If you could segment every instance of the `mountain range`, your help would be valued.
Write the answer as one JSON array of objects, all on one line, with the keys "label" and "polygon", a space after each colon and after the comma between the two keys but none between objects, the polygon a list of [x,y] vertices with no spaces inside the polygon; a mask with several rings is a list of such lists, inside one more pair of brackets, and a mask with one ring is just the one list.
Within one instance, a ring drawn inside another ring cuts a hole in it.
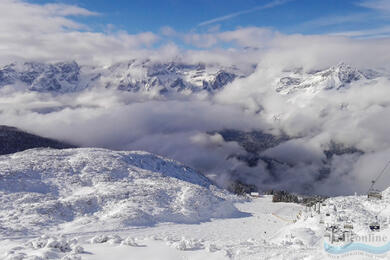
[{"label": "mountain range", "polygon": [[321,90],[329,90],[334,89],[338,90],[349,87],[354,82],[374,79],[383,75],[381,72],[369,69],[365,70],[360,70],[342,62],[335,66],[322,70],[320,70],[305,72],[300,68],[292,70],[288,70],[284,71],[276,86],[276,91],[281,94],[290,94],[295,93],[298,91],[305,91],[315,93]]},{"label": "mountain range", "polygon": [[99,87],[134,92],[151,92],[159,94],[177,93],[188,94],[202,91],[213,92],[224,87],[235,79],[241,77],[245,77],[252,73],[256,66],[244,70],[235,66],[227,67],[214,64],[191,64],[176,62],[162,63],[154,62],[147,60],[131,60],[127,62],[118,63],[108,66],[81,66],[76,61],[52,63],[30,62],[16,62],[0,67],[0,87],[11,85],[20,85],[25,89],[29,91],[57,93],[65,93],[76,92],[95,87]]},{"label": "mountain range", "polygon": [[[174,93],[179,93],[185,95],[201,92],[213,93],[223,88],[236,79],[250,76],[256,69],[256,65],[244,66],[225,66],[218,64],[208,64],[198,63],[194,64],[181,62],[168,62],[164,63],[147,60],[131,60],[126,62],[122,62],[107,66],[97,66],[79,65],[76,61],[52,63],[34,62],[16,62],[0,67],[0,88],[9,85],[19,86],[23,89],[30,91],[50,93],[67,93],[78,92],[92,88],[100,88],[115,89],[132,92],[146,92],[158,95],[168,95]],[[348,88],[352,83],[357,81],[372,80],[383,75],[383,72],[372,70],[359,70],[344,63],[340,63],[335,66],[326,69],[306,72],[299,68],[284,70],[276,80],[274,87],[276,92],[284,95],[304,91],[313,93],[324,90]]]}]

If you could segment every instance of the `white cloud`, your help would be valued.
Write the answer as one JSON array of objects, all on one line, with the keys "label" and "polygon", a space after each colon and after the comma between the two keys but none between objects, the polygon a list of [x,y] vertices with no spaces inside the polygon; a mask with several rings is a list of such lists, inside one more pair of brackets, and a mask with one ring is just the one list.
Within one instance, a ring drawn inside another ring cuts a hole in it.
[{"label": "white cloud", "polygon": [[317,29],[322,27],[326,27],[330,26],[344,24],[342,25],[360,22],[363,20],[368,20],[371,16],[372,15],[365,13],[357,13],[353,14],[340,16],[328,16],[317,18],[312,20],[306,21],[293,27],[294,30],[299,31],[306,30],[311,29],[309,30]]},{"label": "white cloud", "polygon": [[268,44],[278,33],[266,28],[252,27],[246,27],[244,28],[238,28],[234,30],[226,31],[218,32],[220,31],[205,33],[189,33],[182,35],[182,37],[186,43],[197,47],[204,48],[208,48],[218,46],[222,44],[229,43],[233,44],[234,47],[244,47],[261,48]]},{"label": "white cloud", "polygon": [[[388,56],[386,50],[385,42],[365,41],[354,41],[339,37],[291,35],[284,35],[266,28],[249,27],[226,31],[215,30],[205,33],[178,33],[171,27],[162,27],[160,34],[148,32],[136,34],[129,34],[124,31],[114,33],[112,27],[105,33],[88,31],[88,27],[75,21],[69,16],[88,15],[97,15],[93,12],[76,6],[60,4],[38,5],[16,0],[5,0],[0,3],[0,39],[0,51],[1,63],[11,62],[17,59],[24,59],[47,60],[51,61],[72,59],[82,63],[102,63],[109,64],[115,61],[136,58],[147,58],[163,60],[180,58],[198,62],[220,62],[226,64],[242,63],[273,62],[267,57],[272,56],[275,62],[298,63],[305,59],[307,63],[312,62],[313,66],[319,63],[331,65],[341,60],[356,62],[382,64],[387,62]],[[202,50],[182,49],[178,47],[182,41],[191,46],[205,48]],[[154,43],[163,43],[162,47],[155,48]],[[304,55],[308,51],[312,51],[312,55]],[[271,2],[276,5],[283,2]],[[378,57],[375,62],[372,57]]]},{"label": "white cloud", "polygon": [[342,36],[348,37],[365,38],[377,38],[386,37],[390,36],[390,26],[385,26],[383,27],[377,28],[364,30],[360,30],[348,31],[333,33],[329,35]]},{"label": "white cloud", "polygon": [[43,5],[43,7],[46,11],[47,9],[48,14],[62,16],[92,16],[99,15],[98,13],[76,6],[61,4],[47,4]]},{"label": "white cloud", "polygon": [[88,16],[97,14],[88,10],[75,6],[60,4],[48,4],[44,5],[32,4],[16,0],[2,0],[0,4],[0,36],[1,40],[0,45],[0,54],[3,63],[5,59],[10,61],[14,59],[41,59],[45,60],[74,59],[89,62],[109,62],[118,58],[125,53],[132,57],[137,56],[135,49],[149,46],[158,40],[158,36],[152,33],[148,32],[132,35],[125,32],[120,32],[112,34],[107,34],[92,32],[88,31],[88,27],[69,18],[69,16]]},{"label": "white cloud", "polygon": [[360,6],[385,12],[390,12],[390,1],[388,0],[365,0],[357,4],[360,5]]},{"label": "white cloud", "polygon": [[171,36],[175,36],[177,33],[173,28],[168,26],[165,26],[161,28],[160,31],[162,35],[170,37]]}]

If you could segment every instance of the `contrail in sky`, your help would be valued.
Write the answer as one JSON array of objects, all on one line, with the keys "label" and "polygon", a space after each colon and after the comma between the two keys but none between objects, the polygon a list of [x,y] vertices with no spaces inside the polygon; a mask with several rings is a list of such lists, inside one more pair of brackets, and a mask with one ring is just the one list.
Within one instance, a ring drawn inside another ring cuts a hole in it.
[{"label": "contrail in sky", "polygon": [[208,25],[227,20],[232,19],[232,18],[246,14],[255,12],[261,10],[272,8],[286,3],[291,1],[293,0],[275,0],[271,2],[261,6],[257,6],[253,8],[233,13],[223,16],[212,19],[205,21],[202,22],[197,25],[199,27]]}]

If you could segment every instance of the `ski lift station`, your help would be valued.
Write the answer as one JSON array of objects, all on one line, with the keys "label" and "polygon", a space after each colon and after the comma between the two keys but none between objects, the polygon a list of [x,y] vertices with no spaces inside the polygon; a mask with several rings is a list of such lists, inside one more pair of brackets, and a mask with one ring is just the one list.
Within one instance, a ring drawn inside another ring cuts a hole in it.
[{"label": "ski lift station", "polygon": [[261,196],[259,192],[250,192],[250,194],[249,195],[254,198],[260,198]]},{"label": "ski lift station", "polygon": [[[383,193],[375,186],[379,180],[390,168],[390,160],[386,165],[372,181],[368,190],[367,197],[357,196],[357,194],[349,199],[335,198],[320,202],[314,203],[308,206],[308,212],[307,217],[316,218],[317,223],[321,224],[324,228],[324,237],[331,243],[340,243],[343,245],[348,242],[354,241],[363,235],[364,236],[373,232],[377,232],[380,234],[389,227],[390,218],[380,216],[386,208],[387,202],[389,199],[384,191]],[[366,206],[376,210],[373,210],[373,214],[362,214],[362,212]],[[354,210],[363,206],[360,213],[361,215],[355,214]]]}]

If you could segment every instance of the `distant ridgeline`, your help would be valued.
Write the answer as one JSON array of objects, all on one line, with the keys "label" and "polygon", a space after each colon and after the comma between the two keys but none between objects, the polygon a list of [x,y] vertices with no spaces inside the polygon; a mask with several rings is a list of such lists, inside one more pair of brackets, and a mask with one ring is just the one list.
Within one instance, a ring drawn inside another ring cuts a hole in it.
[{"label": "distant ridgeline", "polygon": [[58,141],[51,139],[42,137],[28,133],[14,127],[0,125],[0,155],[10,154],[13,153],[23,151],[28,149],[44,147],[46,148],[48,147],[58,149],[75,148],[75,146]]}]

